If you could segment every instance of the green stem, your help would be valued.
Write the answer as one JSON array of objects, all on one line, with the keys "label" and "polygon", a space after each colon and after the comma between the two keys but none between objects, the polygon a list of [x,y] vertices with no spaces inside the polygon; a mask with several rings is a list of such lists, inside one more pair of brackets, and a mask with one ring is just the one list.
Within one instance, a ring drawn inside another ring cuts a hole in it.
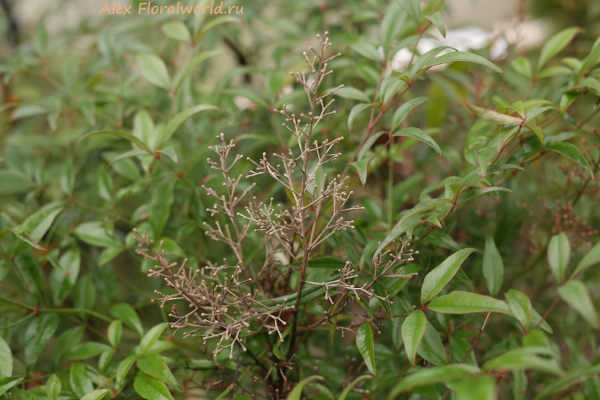
[{"label": "green stem", "polygon": [[34,314],[36,313],[30,313],[23,318],[10,324],[0,327],[0,331],[4,330],[9,329],[18,325],[26,321],[36,315]]}]

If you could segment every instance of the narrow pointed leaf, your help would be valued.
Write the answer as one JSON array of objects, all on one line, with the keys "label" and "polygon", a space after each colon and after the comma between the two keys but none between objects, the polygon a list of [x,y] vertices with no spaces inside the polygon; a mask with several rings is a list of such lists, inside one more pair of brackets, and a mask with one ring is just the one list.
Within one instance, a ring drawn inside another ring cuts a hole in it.
[{"label": "narrow pointed leaf", "polygon": [[359,329],[357,333],[356,340],[356,344],[364,360],[366,365],[369,370],[374,376],[378,377],[378,373],[376,368],[375,359],[374,340],[372,327],[369,322],[364,322]]},{"label": "narrow pointed leaf", "polygon": [[164,383],[160,380],[150,376],[142,372],[137,372],[134,382],[134,388],[137,393],[143,398],[149,400],[173,400],[173,397]]},{"label": "narrow pointed leaf", "polygon": [[531,324],[532,312],[533,308],[530,299],[523,293],[515,289],[510,289],[505,295],[506,300],[509,307],[513,315],[519,322],[524,329],[528,331],[528,328]]},{"label": "narrow pointed leaf", "polygon": [[556,279],[559,283],[562,283],[564,279],[564,275],[570,259],[570,245],[568,239],[565,234],[562,232],[553,236],[548,244],[547,253],[548,262],[553,273]]},{"label": "narrow pointed leaf", "polygon": [[576,276],[584,270],[591,266],[595,264],[600,263],[600,242],[597,242],[588,252],[578,264],[572,276]]},{"label": "narrow pointed leaf", "polygon": [[562,371],[555,359],[541,357],[541,355],[548,355],[548,350],[545,348],[525,347],[509,351],[487,362],[482,369],[485,371],[498,371],[505,370],[507,371],[532,369],[552,374],[561,375]]},{"label": "narrow pointed leaf", "polygon": [[410,391],[412,388],[427,385],[456,380],[480,373],[480,369],[475,366],[464,364],[451,364],[446,366],[429,368],[423,368],[407,376],[394,386],[389,395],[387,400],[393,400],[399,395],[404,392]]},{"label": "narrow pointed leaf", "polygon": [[450,281],[458,271],[462,264],[471,253],[476,250],[472,248],[466,248],[459,251],[450,256],[426,275],[421,288],[421,304],[425,304],[435,297]]},{"label": "narrow pointed leaf", "polygon": [[335,94],[341,97],[349,99],[358,100],[367,103],[371,102],[370,101],[369,97],[361,91],[355,88],[349,87],[345,87],[336,91]]},{"label": "narrow pointed leaf", "polygon": [[448,365],[447,355],[441,339],[435,328],[427,321],[425,333],[419,346],[417,352],[417,354],[430,363],[436,366]]},{"label": "narrow pointed leaf", "polygon": [[321,381],[326,379],[323,376],[315,375],[304,379],[299,382],[298,383],[292,390],[289,394],[287,398],[287,400],[299,400],[301,399],[302,391],[306,385],[314,381]]},{"label": "narrow pointed leaf", "polygon": [[171,84],[167,68],[163,60],[155,54],[149,53],[137,54],[137,61],[143,76],[149,81],[155,85],[167,90],[170,88]]},{"label": "narrow pointed leaf", "polygon": [[504,273],[503,261],[497,249],[494,241],[491,236],[486,236],[486,240],[483,261],[483,273],[487,288],[491,295],[494,296],[498,293],[502,284]]},{"label": "narrow pointed leaf", "polygon": [[392,120],[391,129],[394,130],[398,128],[406,118],[410,112],[416,107],[421,104],[427,101],[432,101],[427,97],[418,97],[408,101],[403,104],[397,109],[393,115]]},{"label": "narrow pointed leaf", "polygon": [[496,123],[500,125],[519,124],[524,121],[522,119],[508,115],[500,113],[496,111],[472,105],[468,105],[471,110],[480,118],[484,120],[489,121]]},{"label": "narrow pointed leaf", "polygon": [[598,314],[590,297],[586,286],[581,281],[570,281],[557,289],[562,299],[570,305],[585,319],[596,329],[600,328],[600,322],[598,316]]},{"label": "narrow pointed leaf", "polygon": [[193,116],[203,111],[216,110],[220,109],[216,106],[207,104],[200,104],[185,110],[179,113],[172,118],[166,126],[164,132],[162,139],[163,144],[167,142],[172,136],[181,124]]},{"label": "narrow pointed leaf", "polygon": [[482,57],[472,53],[456,51],[454,52],[448,53],[435,58],[426,64],[423,68],[429,68],[438,65],[447,63],[458,62],[466,62],[477,63],[485,66],[499,73],[504,74],[503,70],[498,67],[494,64],[488,60]]},{"label": "narrow pointed leaf", "polygon": [[158,354],[153,353],[147,354],[142,358],[138,359],[136,363],[140,370],[150,376],[158,379],[170,385],[180,391],[182,390],[180,386],[162,357]]},{"label": "narrow pointed leaf", "polygon": [[577,147],[570,143],[566,142],[559,142],[548,146],[548,150],[549,149],[565,156],[571,159],[581,166],[589,173],[592,178],[594,178],[594,173],[585,159],[581,154]]},{"label": "narrow pointed leaf", "polygon": [[473,293],[461,291],[455,291],[443,296],[437,297],[428,304],[427,308],[435,312],[446,314],[463,314],[483,312],[491,312],[502,313],[508,315],[512,315],[508,306],[505,302],[494,298]]},{"label": "narrow pointed leaf", "polygon": [[414,366],[416,365],[416,354],[427,327],[427,319],[423,311],[417,310],[408,315],[402,325],[401,332],[406,353],[410,363]]},{"label": "narrow pointed leaf", "polygon": [[45,314],[35,317],[28,326],[24,334],[24,353],[26,366],[28,371],[31,371],[44,347],[53,336],[58,326],[59,320],[58,316],[54,314]]},{"label": "narrow pointed leaf", "polygon": [[583,29],[578,27],[572,27],[564,30],[556,34],[546,41],[546,43],[542,49],[537,65],[536,72],[539,72],[544,65],[553,57],[556,55],[568,45],[577,33],[583,32]]},{"label": "narrow pointed leaf", "polygon": [[438,144],[428,135],[421,130],[417,128],[413,127],[409,127],[394,133],[393,136],[398,137],[396,136],[409,137],[416,139],[425,143],[434,149],[438,154],[442,154],[441,150]]},{"label": "narrow pointed leaf", "polygon": [[94,136],[104,136],[108,135],[117,136],[127,140],[136,145],[141,149],[147,152],[149,151],[145,143],[141,140],[135,136],[124,132],[116,131],[98,131],[92,132],[87,134],[83,136],[77,141],[76,146],[78,146],[80,142],[84,139]]},{"label": "narrow pointed leaf", "polygon": [[349,131],[352,131],[352,126],[354,121],[359,114],[366,109],[372,106],[372,104],[368,103],[361,103],[354,106],[349,113],[348,122]]}]

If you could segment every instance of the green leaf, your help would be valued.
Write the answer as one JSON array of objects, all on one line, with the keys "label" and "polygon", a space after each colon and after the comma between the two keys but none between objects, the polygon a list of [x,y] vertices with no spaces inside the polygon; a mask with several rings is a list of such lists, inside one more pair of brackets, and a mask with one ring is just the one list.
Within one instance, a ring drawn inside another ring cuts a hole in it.
[{"label": "green leaf", "polygon": [[91,392],[82,397],[81,400],[99,400],[103,398],[109,390],[105,389],[99,389]]},{"label": "green leaf", "polygon": [[374,378],[370,375],[362,375],[355,379],[346,387],[338,398],[337,400],[346,400],[346,397],[351,393],[353,388],[359,383],[362,381]]},{"label": "green leaf", "polygon": [[139,318],[134,308],[130,304],[124,303],[119,303],[114,305],[110,309],[110,313],[116,318],[120,319],[141,335],[145,334]]},{"label": "green leaf", "polygon": [[338,270],[343,268],[346,263],[342,260],[338,258],[334,257],[320,257],[314,258],[309,260],[307,264],[307,268],[313,268],[333,270],[337,271]]},{"label": "green leaf", "polygon": [[157,153],[163,154],[169,157],[173,163],[177,164],[178,162],[178,158],[176,153],[172,145],[161,150],[158,150]]},{"label": "green leaf", "polygon": [[558,142],[560,143],[555,143],[547,147],[549,149],[565,156],[571,159],[588,171],[593,180],[594,177],[594,173],[585,159],[581,154],[577,148],[577,147],[570,143],[566,142]]},{"label": "green leaf", "polygon": [[172,21],[162,25],[161,29],[166,36],[172,39],[180,41],[186,43],[190,44],[192,42],[192,38],[190,33],[187,27],[183,22],[179,21]]},{"label": "green leaf", "polygon": [[375,361],[374,339],[373,335],[373,331],[371,326],[369,322],[364,322],[360,327],[357,333],[356,340],[356,344],[364,360],[367,367],[372,374],[377,377],[379,376],[376,368]]},{"label": "green leaf", "polygon": [[[362,41],[354,44],[350,46],[352,50],[356,51],[358,53],[364,57],[381,64],[381,58],[375,47],[366,41]],[[367,103],[370,100],[366,99]]]},{"label": "green leaf", "polygon": [[148,331],[142,338],[140,342],[139,348],[141,354],[145,354],[148,350],[152,348],[152,347],[160,337],[167,326],[166,323],[162,323],[155,326]]},{"label": "green leaf", "polygon": [[[382,298],[388,298],[389,296],[387,290],[382,281],[376,281],[373,287],[374,291],[376,295]],[[394,318],[394,314],[392,310],[391,305],[388,301],[377,299],[386,313],[393,322]]]},{"label": "green leaf", "polygon": [[[542,316],[534,309],[532,309],[532,317],[530,329],[531,327],[532,329],[542,320]],[[547,332],[548,333],[552,334],[554,332],[553,331],[549,324],[544,320],[540,325],[540,328]]]},{"label": "green leaf", "polygon": [[219,107],[213,105],[205,104],[201,104],[187,109],[179,113],[172,118],[166,126],[162,137],[161,146],[169,140],[180,125],[193,116],[198,113],[203,111],[214,110],[219,110]]},{"label": "green leaf", "polygon": [[82,360],[90,358],[97,356],[106,350],[111,348],[103,343],[89,341],[75,346],[67,353],[66,358],[69,360]]},{"label": "green leaf", "polygon": [[401,6],[415,23],[418,27],[420,24],[420,0],[403,0],[399,2]]},{"label": "green leaf", "polygon": [[429,199],[420,203],[411,209],[404,212],[399,221],[377,248],[373,256],[374,260],[380,252],[390,243],[405,232],[411,227],[423,222],[417,215],[431,209],[443,204],[447,204],[453,201],[449,199]]},{"label": "green leaf", "polygon": [[372,104],[368,103],[360,103],[356,105],[351,109],[348,119],[348,124],[349,130],[351,133],[352,129],[352,126],[354,121],[359,114],[366,109],[372,106]]},{"label": "green leaf", "polygon": [[28,371],[31,372],[41,352],[48,342],[53,336],[58,326],[59,320],[58,316],[54,314],[44,314],[33,319],[26,329],[23,337],[25,362]]},{"label": "green leaf", "polygon": [[91,245],[99,247],[108,247],[115,246],[120,244],[116,238],[107,232],[101,221],[93,221],[91,222],[86,222],[81,224],[74,230],[74,234],[82,241]]},{"label": "green leaf", "polygon": [[221,16],[213,19],[207,23],[203,25],[203,29],[199,31],[195,41],[198,42],[201,37],[209,31],[214,28],[220,25],[231,22],[236,23],[242,23],[241,19],[226,15],[225,16]]},{"label": "green leaf", "polygon": [[155,237],[160,237],[170,214],[172,204],[174,200],[174,188],[176,181],[175,179],[165,179],[163,182],[156,186],[154,194],[151,199],[149,208],[148,217],[150,223]]},{"label": "green leaf", "polygon": [[580,274],[582,271],[595,264],[600,263],[600,242],[592,247],[579,263],[576,268],[572,276],[574,277]]},{"label": "green leaf", "polygon": [[19,278],[25,288],[39,299],[44,298],[45,280],[41,267],[37,259],[31,251],[26,252],[18,255],[14,260],[14,264],[19,274]]},{"label": "green leaf", "polygon": [[546,348],[532,347],[524,347],[509,351],[487,362],[482,368],[484,371],[503,370],[507,371],[532,369],[561,376],[562,372],[556,360],[541,357],[539,354],[548,355],[550,351]]},{"label": "green leaf", "polygon": [[142,398],[150,400],[173,400],[173,397],[164,383],[160,380],[150,376],[142,372],[137,372],[134,382],[134,389]]},{"label": "green leaf", "polygon": [[594,365],[589,367],[579,368],[573,371],[570,371],[561,378],[553,380],[552,383],[545,385],[542,391],[538,393],[534,400],[539,400],[564,390],[574,385],[579,385],[591,377],[599,373],[600,373],[600,365]]},{"label": "green leaf", "polygon": [[496,400],[497,398],[495,379],[487,375],[480,375],[473,378],[469,377],[465,378],[458,383],[456,389],[456,396],[457,400]]},{"label": "green leaf", "polygon": [[359,178],[363,186],[365,185],[367,177],[367,172],[368,164],[370,160],[369,158],[365,158],[361,160],[349,164],[354,167],[356,170],[359,176]]},{"label": "green leaf", "polygon": [[74,286],[80,271],[80,252],[78,248],[70,249],[62,255],[58,261],[58,265],[55,264],[50,275],[50,285],[52,293],[53,303],[58,306],[64,302],[64,301],[71,292]]},{"label": "green leaf", "polygon": [[76,326],[61,333],[57,340],[53,350],[52,359],[52,364],[55,369],[59,366],[60,361],[64,358],[64,356],[73,346],[78,344],[82,337],[84,332],[83,326]]},{"label": "green leaf", "polygon": [[193,71],[196,68],[205,61],[222,53],[221,51],[213,50],[204,52],[196,56],[184,67],[178,71],[174,78],[174,91],[177,92],[186,79]]},{"label": "green leaf", "polygon": [[468,104],[468,107],[480,118],[484,120],[489,121],[496,123],[500,125],[519,124],[524,121],[522,119],[504,114],[491,110]]},{"label": "green leaf", "polygon": [[439,366],[448,365],[447,357],[443,343],[436,329],[427,321],[425,333],[419,346],[417,352],[423,359],[434,365]]},{"label": "green leaf", "polygon": [[351,99],[369,103],[370,101],[369,97],[361,91],[355,88],[349,87],[343,87],[335,92],[335,95],[337,95],[343,98]]},{"label": "green leaf", "polygon": [[127,140],[136,145],[141,149],[149,153],[149,151],[145,143],[141,140],[135,136],[124,132],[116,131],[95,131],[97,132],[92,132],[84,135],[77,141],[76,146],[78,146],[80,142],[84,139],[94,136],[102,136],[111,135],[119,137]]},{"label": "green leaf", "polygon": [[120,244],[114,244],[104,249],[98,258],[98,266],[103,266],[107,264],[124,251],[126,248],[124,245],[119,243]]},{"label": "green leaf", "polygon": [[508,306],[505,302],[491,297],[463,291],[455,291],[446,295],[438,297],[429,303],[427,309],[444,314],[463,314],[483,312],[493,312],[502,313],[508,315],[512,315]]},{"label": "green leaf", "polygon": [[114,347],[118,346],[121,340],[122,332],[122,321],[120,320],[115,320],[110,323],[110,324],[108,328],[107,335],[109,343]]},{"label": "green leaf", "polygon": [[486,238],[482,269],[485,281],[488,290],[492,296],[496,295],[500,289],[502,284],[504,273],[503,261],[498,251],[493,238],[489,234]]},{"label": "green leaf", "polygon": [[518,290],[514,289],[510,289],[505,295],[508,305],[513,315],[519,322],[526,332],[531,324],[532,312],[533,308],[530,299],[522,292]]},{"label": "green leaf", "polygon": [[543,146],[544,142],[544,133],[542,129],[537,125],[533,123],[525,123],[526,126],[537,136],[540,141],[540,142]]},{"label": "green leaf", "polygon": [[303,388],[309,383],[315,381],[320,381],[325,380],[325,378],[321,376],[317,375],[313,375],[298,382],[298,383],[292,390],[289,394],[287,398],[287,400],[300,400],[301,398]]},{"label": "green leaf", "polygon": [[115,375],[117,385],[122,385],[123,381],[133,365],[136,361],[138,357],[134,355],[130,355],[121,362],[117,368],[117,371]]},{"label": "green leaf", "polygon": [[477,162],[479,166],[480,174],[483,178],[487,178],[487,172],[488,168],[494,157],[498,154],[498,150],[493,146],[489,146],[479,149],[477,152]]},{"label": "green leaf", "polygon": [[446,32],[445,27],[442,20],[441,14],[440,12],[436,12],[431,15],[424,17],[428,20],[434,24],[440,33],[445,39],[446,36]]},{"label": "green leaf", "polygon": [[399,35],[403,27],[403,23],[406,19],[406,15],[396,2],[392,2],[385,11],[383,19],[381,23],[381,29],[380,36],[383,49],[388,58],[388,59],[394,55],[390,53],[390,48],[392,43]]},{"label": "green leaf", "polygon": [[427,319],[423,311],[417,310],[409,314],[402,325],[401,331],[406,353],[412,366],[416,366],[416,354],[426,330],[427,324]]},{"label": "green leaf", "polygon": [[60,380],[56,374],[52,374],[46,383],[46,392],[48,399],[49,400],[58,400],[59,395],[62,388],[62,385]]},{"label": "green leaf", "polygon": [[572,280],[557,289],[562,299],[570,305],[596,329],[600,328],[600,322],[598,316],[598,314],[590,297],[586,286],[581,282]]},{"label": "green leaf", "polygon": [[428,135],[418,128],[413,127],[409,127],[394,133],[393,136],[411,137],[427,144],[434,149],[437,153],[441,155],[441,149],[433,139]]},{"label": "green leaf", "polygon": [[98,362],[98,369],[102,372],[106,371],[106,369],[109,365],[116,351],[114,348],[109,348],[109,349],[103,352],[100,356]]},{"label": "green leaf", "polygon": [[550,238],[547,250],[547,256],[550,267],[557,281],[561,284],[564,280],[564,275],[568,265],[570,257],[570,245],[567,236],[562,232]]},{"label": "green leaf", "polygon": [[467,248],[458,251],[450,256],[439,265],[432,270],[425,276],[421,290],[421,304],[425,304],[435,297],[450,281],[458,271],[463,263],[470,254],[476,250],[472,248]]},{"label": "green leaf", "polygon": [[391,130],[394,130],[398,128],[406,118],[410,112],[416,107],[421,104],[427,101],[432,101],[427,97],[417,97],[406,102],[396,110],[392,118]]},{"label": "green leaf", "polygon": [[[25,378],[22,376],[9,376],[11,377],[0,378],[0,396],[7,392],[9,389],[15,386],[23,380]],[[17,396],[13,396],[14,399]]]},{"label": "green leaf", "polygon": [[92,392],[94,388],[91,380],[88,374],[86,367],[82,364],[78,362],[74,362],[71,366],[69,373],[69,381],[71,390],[80,398],[84,397],[88,393]]},{"label": "green leaf", "polygon": [[426,64],[423,68],[425,69],[430,68],[434,66],[447,63],[458,62],[466,62],[477,63],[485,66],[493,70],[502,74],[505,72],[501,69],[491,62],[484,58],[475,54],[464,52],[456,51],[439,56],[435,58]]},{"label": "green leaf", "polygon": [[20,233],[25,233],[36,242],[39,242],[49,229],[57,215],[64,209],[64,202],[52,202],[43,207],[38,211],[31,215],[21,224],[11,229],[15,234]]},{"label": "green leaf", "polygon": [[540,71],[543,66],[553,57],[556,55],[568,45],[577,33],[582,33],[584,29],[577,27],[572,27],[564,30],[554,35],[546,41],[546,43],[542,49],[538,62],[536,70],[536,73]]},{"label": "green leaf", "polygon": [[393,400],[400,394],[408,391],[415,387],[434,384],[444,382],[457,380],[472,375],[478,374],[481,371],[475,366],[464,364],[452,364],[440,367],[422,368],[415,372],[407,376],[394,386],[389,395],[387,400]]},{"label": "green leaf", "polygon": [[524,57],[516,57],[511,63],[511,65],[516,72],[521,75],[528,79],[531,79],[532,75],[532,68],[530,63],[528,59]]},{"label": "green leaf", "polygon": [[148,375],[158,379],[176,388],[177,390],[182,391],[182,389],[168,367],[163,358],[163,357],[155,353],[148,354],[137,360],[136,364],[140,370]]},{"label": "green leaf", "polygon": [[137,61],[143,76],[149,81],[155,85],[164,89],[169,90],[171,86],[171,82],[167,68],[163,60],[158,55],[150,53],[137,54]]},{"label": "green leaf", "polygon": [[13,365],[13,361],[12,352],[10,348],[3,338],[0,336],[0,378],[8,377],[12,375]]}]

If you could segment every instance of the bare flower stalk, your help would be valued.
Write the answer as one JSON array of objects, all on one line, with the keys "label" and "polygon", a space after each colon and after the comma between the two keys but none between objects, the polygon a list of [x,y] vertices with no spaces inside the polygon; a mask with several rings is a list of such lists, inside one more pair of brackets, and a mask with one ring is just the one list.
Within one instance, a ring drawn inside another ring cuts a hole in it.
[{"label": "bare flower stalk", "polygon": [[[223,134],[218,135],[219,146],[209,147],[217,155],[217,160],[208,159],[209,165],[223,177],[224,192],[203,186],[208,196],[216,202],[207,210],[215,221],[204,223],[209,237],[228,246],[235,262],[209,263],[197,269],[169,261],[160,243],[156,251],[147,236],[135,233],[139,246],[138,253],[156,263],[147,275],[164,279],[171,293],[156,291],[161,307],[170,302],[186,302],[188,308],[182,312],[174,304],[169,316],[175,320],[169,324],[176,330],[184,329],[184,338],[193,336],[202,338],[205,344],[214,339],[217,343],[213,351],[214,356],[223,351],[229,351],[229,358],[233,358],[235,349],[247,351],[246,340],[253,335],[264,334],[273,335],[282,343],[289,333],[287,352],[278,357],[261,358],[249,353],[256,365],[267,371],[264,378],[272,399],[284,398],[294,384],[288,375],[295,354],[302,323],[310,328],[323,323],[331,323],[334,305],[338,303],[335,313],[342,312],[351,301],[375,297],[382,303],[392,303],[388,296],[374,293],[374,284],[381,279],[406,279],[414,274],[402,274],[401,264],[413,260],[409,242],[396,242],[391,250],[381,253],[374,261],[374,270],[366,275],[356,270],[349,261],[329,281],[321,282],[305,279],[309,262],[323,248],[330,237],[340,231],[355,227],[352,220],[346,218],[346,213],[363,207],[348,205],[352,193],[346,190],[346,178],[334,177],[329,179],[323,167],[341,157],[333,150],[343,138],[318,140],[315,136],[316,129],[323,119],[336,112],[332,108],[334,101],[327,98],[344,85],[322,93],[321,86],[331,72],[327,64],[339,55],[324,56],[331,44],[326,32],[323,37],[318,35],[319,49],[309,48],[311,55],[303,53],[311,72],[291,73],[306,93],[310,111],[298,115],[289,112],[286,106],[276,112],[284,117],[283,125],[295,139],[295,148],[268,157],[265,152],[258,161],[247,158],[253,165],[245,179],[264,175],[285,188],[292,205],[276,204],[273,198],[261,201],[256,196],[250,197],[256,184],[251,184],[241,191],[242,174],[232,179],[231,170],[244,156],[237,154],[229,161],[235,147],[233,140],[226,141]],[[331,306],[326,319],[314,321],[309,315],[301,319],[301,307],[305,301],[328,301]],[[264,259],[249,261],[244,252],[244,245],[256,246],[251,230],[260,234],[264,248]],[[297,289],[290,291],[292,273],[300,276]],[[337,329],[352,330],[353,326],[345,327],[335,325]],[[274,382],[271,371],[278,375]],[[284,334],[291,321],[291,328]]]}]

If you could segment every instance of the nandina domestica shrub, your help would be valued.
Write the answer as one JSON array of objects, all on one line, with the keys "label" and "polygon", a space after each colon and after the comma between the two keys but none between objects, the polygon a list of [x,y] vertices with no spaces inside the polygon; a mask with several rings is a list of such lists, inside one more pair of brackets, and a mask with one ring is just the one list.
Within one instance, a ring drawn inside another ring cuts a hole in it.
[{"label": "nandina domestica shrub", "polygon": [[444,24],[447,10],[443,1],[407,0],[366,3],[352,0],[334,8],[310,3],[244,4],[243,15],[103,15],[62,32],[48,33],[43,22],[35,32],[19,31],[20,40],[3,42],[0,72],[2,79],[0,189],[0,394],[12,398],[71,398],[398,399],[525,399],[599,396],[596,330],[600,327],[597,310],[600,216],[598,102],[600,95],[600,44],[595,23],[558,30],[538,48],[524,52],[515,45],[487,38],[487,45],[467,51]]}]

